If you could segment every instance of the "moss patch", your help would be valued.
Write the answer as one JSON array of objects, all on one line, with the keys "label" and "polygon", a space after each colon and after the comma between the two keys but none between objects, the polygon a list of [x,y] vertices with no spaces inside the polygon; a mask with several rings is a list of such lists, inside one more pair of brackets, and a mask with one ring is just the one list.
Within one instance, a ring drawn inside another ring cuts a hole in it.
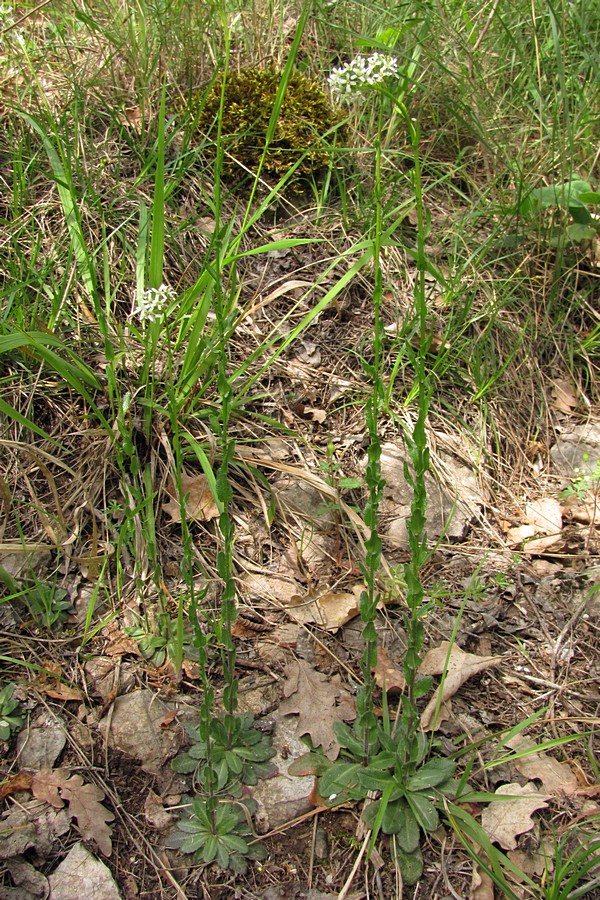
[{"label": "moss patch", "polygon": [[[334,141],[344,140],[343,115],[334,109],[319,85],[299,73],[293,73],[289,81],[272,140],[267,150],[260,176],[274,185],[298,164],[285,187],[300,193],[309,181],[321,178],[330,161],[330,149]],[[222,120],[222,136],[226,153],[222,173],[227,180],[238,182],[247,176],[246,170],[257,172],[264,151],[269,124],[282,74],[274,69],[247,68],[239,72],[227,72]],[[223,85],[223,75],[215,81],[206,97],[200,95],[191,107],[199,131],[213,138],[206,145],[206,158],[214,159],[216,148],[214,141]]]}]

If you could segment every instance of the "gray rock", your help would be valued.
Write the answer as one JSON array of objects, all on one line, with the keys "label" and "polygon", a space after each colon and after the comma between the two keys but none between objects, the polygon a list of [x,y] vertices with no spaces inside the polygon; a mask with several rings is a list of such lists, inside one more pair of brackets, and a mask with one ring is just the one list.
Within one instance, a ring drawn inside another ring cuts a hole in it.
[{"label": "gray rock", "polygon": [[[130,667],[125,663],[118,669],[114,659],[107,657],[93,657],[85,663],[84,669],[91,692],[107,701],[116,688],[124,695],[132,689],[135,683],[135,679]],[[115,682],[116,673],[118,673],[118,686]]]},{"label": "gray rock", "polygon": [[61,720],[50,714],[42,713],[30,726],[19,733],[17,740],[17,757],[19,764],[22,768],[28,768],[37,770],[45,768],[51,769],[62,751],[66,743],[65,725]]},{"label": "gray rock", "polygon": [[2,887],[2,896],[4,900],[12,896],[26,900],[38,898],[47,899],[49,892],[49,886],[47,878],[27,861],[20,857],[6,860],[5,865],[16,887],[8,890],[20,891],[20,894],[4,893],[7,889]]},{"label": "gray rock", "polygon": [[312,522],[317,530],[325,531],[335,524],[335,513],[322,494],[318,489],[307,483],[282,479],[275,484],[277,501],[285,510],[298,514]]},{"label": "gray rock", "polygon": [[[427,535],[430,540],[435,540],[442,535],[449,539],[463,540],[470,526],[480,513],[483,499],[474,468],[468,461],[471,454],[468,449],[456,444],[452,452],[439,449],[436,453],[436,472],[430,471],[425,476],[427,495]],[[409,453],[403,443],[386,443],[382,446],[381,471],[386,483],[380,510],[383,522],[388,523],[384,533],[389,543],[398,547],[405,547],[408,543],[407,522],[414,493],[405,478],[404,465]],[[456,443],[449,435],[438,436],[449,448]]]},{"label": "gray rock", "polygon": [[314,786],[314,777],[296,777],[288,774],[288,768],[294,760],[307,752],[308,748],[296,735],[296,722],[288,717],[281,717],[274,712],[275,724],[273,739],[273,745],[277,752],[271,761],[276,767],[279,775],[261,781],[252,789],[252,793],[259,806],[257,825],[261,834],[278,827],[310,810],[309,796]]},{"label": "gray rock", "polygon": [[561,434],[555,445],[550,449],[550,456],[554,467],[557,473],[571,480],[581,476],[591,476],[600,460],[600,427],[590,424],[571,426]]},{"label": "gray rock", "polygon": [[168,759],[175,755],[182,744],[183,736],[181,728],[175,722],[166,728],[161,726],[170,712],[169,708],[149,690],[141,690],[116,698],[111,716],[107,715],[99,724],[101,734],[110,747],[117,749],[131,757],[140,761],[144,770],[151,773],[157,773]]},{"label": "gray rock", "polygon": [[50,891],[49,900],[74,900],[74,898],[85,898],[85,900],[121,900],[121,896],[109,869],[100,861],[90,854],[81,843],[77,843],[58,867],[53,874],[49,876]]},{"label": "gray rock", "polygon": [[56,838],[68,832],[70,828],[69,817],[64,809],[55,810],[44,801],[33,799],[12,807],[0,817],[0,859],[8,859],[22,854],[33,847],[40,856],[47,857],[52,851]]}]

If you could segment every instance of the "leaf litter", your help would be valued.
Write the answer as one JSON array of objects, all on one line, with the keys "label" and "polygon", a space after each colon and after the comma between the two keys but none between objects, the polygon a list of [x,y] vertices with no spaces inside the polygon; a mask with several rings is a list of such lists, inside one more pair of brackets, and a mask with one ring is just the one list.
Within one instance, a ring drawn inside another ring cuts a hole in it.
[{"label": "leaf litter", "polygon": [[[461,741],[468,732],[461,723],[489,736],[497,730],[539,710],[550,690],[553,706],[541,729],[585,728],[597,700],[595,648],[591,622],[578,622],[575,653],[561,677],[560,691],[547,685],[551,674],[539,645],[549,643],[544,629],[559,635],[570,624],[570,599],[595,563],[598,519],[595,504],[586,507],[560,499],[561,521],[545,480],[546,470],[528,466],[527,435],[513,434],[511,417],[517,408],[510,389],[498,406],[495,423],[508,455],[495,466],[492,451],[487,464],[477,469],[476,478],[499,486],[492,492],[487,530],[462,528],[450,546],[442,528],[439,545],[430,558],[429,586],[433,595],[436,581],[445,579],[452,589],[424,623],[427,647],[437,646],[437,654],[427,660],[432,674],[441,675],[448,662],[443,689],[423,703],[423,726],[431,728],[436,707],[444,712],[435,725],[448,741]],[[281,509],[249,556],[242,539],[255,532],[256,512],[236,496],[235,513],[240,536],[238,564],[240,599],[248,606],[255,606],[261,620],[285,630],[289,619],[299,622],[308,646],[302,645],[297,631],[275,642],[281,654],[256,671],[281,689],[286,716],[312,744],[336,754],[330,720],[352,721],[354,703],[347,697],[354,688],[359,652],[345,645],[340,626],[356,615],[356,566],[362,560],[360,538],[366,536],[360,513],[361,498],[349,498],[319,473],[313,446],[322,462],[325,440],[332,440],[338,460],[350,471],[360,475],[363,446],[362,422],[348,416],[349,403],[335,410],[333,384],[358,395],[368,389],[360,369],[341,364],[346,348],[359,347],[371,327],[369,304],[361,291],[342,296],[332,315],[327,310],[297,356],[311,373],[283,361],[267,389],[274,405],[260,409],[265,416],[280,416],[298,438],[257,435],[254,422],[249,439],[241,424],[236,457],[263,472],[283,472],[298,484],[310,483],[319,493],[326,514],[315,516],[325,527],[324,542],[306,540],[312,526],[304,511]],[[102,746],[111,781],[126,799],[124,819],[131,809],[130,834],[111,819],[106,805],[118,805],[114,795],[107,791],[104,799],[65,767],[66,777],[49,774],[37,787],[65,805],[60,810],[35,799],[20,801],[27,814],[13,807],[4,822],[12,839],[9,856],[25,845],[50,864],[63,852],[63,836],[69,832],[72,803],[89,827],[90,839],[108,848],[106,833],[118,828],[126,863],[121,875],[137,866],[137,875],[148,871],[139,858],[144,852],[156,867],[156,890],[163,897],[165,873],[151,853],[166,819],[159,813],[162,800],[176,804],[179,785],[171,785],[168,759],[151,774],[140,772],[139,763]],[[171,673],[140,658],[139,645],[121,632],[120,622],[137,592],[132,576],[133,566],[125,561],[122,587],[110,597],[115,609],[96,610],[93,627],[114,615],[114,622],[98,629],[85,651],[113,658],[116,691],[125,695],[141,684],[163,699],[176,698],[178,714],[195,710],[197,687],[185,678],[178,684]],[[191,522],[197,551],[207,557],[210,571],[212,543],[216,543],[213,521],[218,514],[205,474],[182,473],[185,510],[181,508],[172,480],[167,482],[167,501],[156,508],[163,511],[168,533],[161,535],[161,549],[169,558],[170,572],[178,573],[181,557],[177,526],[184,517]],[[570,767],[541,750],[514,764],[517,774],[538,786],[542,804],[504,821],[504,841],[512,842],[535,829],[530,824],[556,797],[577,798]],[[60,676],[49,683],[48,699],[73,716],[72,739],[81,744],[76,727],[97,739],[96,723],[99,710],[110,718],[115,698],[113,688],[98,699],[88,696],[86,682],[75,665],[60,669]],[[280,262],[282,273],[256,270],[261,292],[252,302],[253,340],[266,320],[283,321],[288,309],[275,305],[300,288],[311,287],[312,281],[294,281],[291,252]],[[297,846],[311,846],[304,831],[300,841],[290,829],[288,844],[266,871],[264,884],[285,883],[291,893],[308,865],[306,857],[294,856]],[[464,584],[480,567],[485,576],[485,591],[467,603],[457,637],[467,650],[449,654],[439,639],[451,635],[465,591]],[[335,845],[340,828],[336,823],[328,832],[334,849],[327,865],[314,867],[320,886],[330,891],[332,874],[348,864],[351,835]],[[483,561],[487,537],[496,550],[505,542],[546,564],[546,569],[530,567],[523,557],[515,567],[508,553],[506,565],[486,573]],[[441,873],[437,856],[431,856],[432,878],[422,891],[448,877],[454,891],[465,896],[461,876],[465,858],[456,853],[442,863],[448,868]],[[381,648],[376,680],[391,696],[402,691],[401,662]],[[571,415],[583,399],[575,389],[555,381],[554,408],[565,417]],[[106,490],[110,500],[119,499],[106,466],[93,466],[88,485],[94,498]],[[525,532],[494,531],[496,510],[507,521],[503,491],[528,500],[519,501],[510,527],[525,527]],[[80,559],[85,559],[87,532],[76,522],[68,522],[77,538],[70,569],[65,565],[65,579],[74,577]],[[28,503],[30,517],[26,531],[31,544],[45,542],[47,533],[34,522],[35,509],[43,509],[43,500]],[[400,572],[404,550],[390,539],[385,546],[386,561],[382,569],[382,583],[391,576],[386,557]],[[239,669],[261,662],[254,657],[252,627],[245,628]],[[78,428],[75,459],[93,459],[93,443]],[[269,710],[260,681],[254,692],[260,718],[268,727]],[[294,264],[298,272],[305,272],[322,261],[305,255]],[[124,687],[120,675],[125,657],[132,662],[133,682]],[[17,772],[13,789],[29,791],[28,773]],[[109,525],[101,536],[108,560],[114,542]],[[70,652],[66,633],[51,650],[61,656]],[[550,569],[543,554],[570,553]],[[296,549],[297,562],[293,569],[281,562],[292,547]],[[502,679],[518,670],[522,691]],[[510,596],[500,583],[503,575],[518,586]],[[245,360],[248,348],[232,342],[232,352]],[[142,838],[134,827],[146,815],[148,828]],[[514,801],[504,800],[499,788],[497,803],[506,811]],[[21,463],[16,468],[33,483],[32,472]],[[225,881],[214,888],[215,894],[233,890]],[[13,496],[28,496],[24,479]],[[149,607],[155,604],[155,595],[140,594]],[[475,680],[488,671],[493,674],[485,685]],[[157,717],[152,726],[159,733],[165,718]],[[402,256],[400,269],[410,271],[410,260]],[[545,461],[549,448],[543,442],[538,454]],[[341,512],[341,531],[330,513]],[[68,518],[71,506],[61,503],[61,514]],[[344,552],[332,552],[332,535]],[[456,485],[449,479],[450,498],[456,497]],[[91,754],[87,764],[91,770],[99,760]],[[93,514],[88,521],[90,533],[97,524]],[[211,889],[220,876],[210,872]],[[402,484],[403,472],[401,460],[397,482]],[[51,558],[55,545],[42,551]],[[27,642],[25,654],[29,659],[32,645]],[[157,790],[153,797],[148,792],[150,783]],[[38,701],[32,696],[27,700],[33,708]],[[180,586],[176,575],[169,588]],[[60,686],[71,681],[71,692]],[[453,715],[450,700],[461,715]],[[268,644],[268,631],[259,640]],[[326,653],[320,656],[317,647],[323,645]],[[575,530],[567,535],[565,522]],[[280,712],[283,701],[273,701]],[[474,420],[475,432],[484,431]],[[19,535],[10,535],[17,547]],[[172,884],[173,896],[182,896]],[[479,520],[469,515],[468,525]],[[85,412],[76,410],[78,422]],[[291,457],[300,465],[286,464]],[[437,486],[431,481],[432,497]]]},{"label": "leaf litter", "polygon": [[321,749],[330,760],[337,758],[340,748],[333,729],[334,722],[339,721],[351,722],[356,718],[356,706],[353,698],[341,685],[337,676],[330,678],[326,675],[315,670],[303,659],[291,661],[286,668],[286,679],[283,690],[283,699],[279,708],[283,715],[298,715],[296,730],[299,736],[308,735],[311,739],[313,747]]},{"label": "leaf litter", "polygon": [[534,783],[530,782],[525,785],[517,783],[505,784],[498,788],[495,793],[496,797],[505,799],[494,800],[484,808],[481,817],[481,823],[489,838],[494,842],[498,842],[503,849],[510,850],[517,849],[517,837],[533,829],[535,824],[532,817],[534,812],[548,808],[548,796],[538,791]]},{"label": "leaf litter", "polygon": [[56,809],[62,809],[67,803],[69,816],[76,819],[79,832],[84,839],[93,841],[105,856],[110,856],[112,851],[111,828],[109,824],[116,816],[101,803],[105,798],[105,794],[97,785],[85,782],[80,774],[72,774],[63,769],[41,771],[34,776],[32,782],[32,792],[35,797],[46,802]]}]

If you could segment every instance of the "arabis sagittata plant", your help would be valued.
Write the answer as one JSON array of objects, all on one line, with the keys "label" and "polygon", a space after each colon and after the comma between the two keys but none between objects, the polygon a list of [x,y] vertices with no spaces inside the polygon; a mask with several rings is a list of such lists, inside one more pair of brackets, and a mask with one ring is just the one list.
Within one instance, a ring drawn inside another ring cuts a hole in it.
[{"label": "arabis sagittata plant", "polygon": [[369,88],[378,86],[384,83],[387,78],[398,76],[398,64],[394,58],[380,53],[375,53],[368,57],[359,56],[341,67],[334,68],[329,77],[329,86],[332,94],[340,98],[345,98],[362,93]]},{"label": "arabis sagittata plant", "polygon": [[136,296],[136,305],[131,315],[137,316],[141,322],[147,321],[152,322],[160,321],[166,313],[170,303],[175,299],[176,295],[174,289],[163,283],[157,288],[148,288]]}]

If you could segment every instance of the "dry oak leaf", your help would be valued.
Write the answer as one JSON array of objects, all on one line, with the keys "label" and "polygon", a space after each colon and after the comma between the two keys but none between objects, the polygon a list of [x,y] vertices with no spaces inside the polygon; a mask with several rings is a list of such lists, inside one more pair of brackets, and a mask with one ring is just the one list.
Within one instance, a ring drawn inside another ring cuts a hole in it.
[{"label": "dry oak leaf", "polygon": [[364,589],[363,584],[353,586],[352,592],[328,592],[318,596],[318,605],[325,621],[322,627],[329,631],[335,632],[349,621],[357,616],[360,611],[360,596]]},{"label": "dry oak leaf", "polygon": [[[184,495],[185,513],[186,520],[206,521],[219,517],[219,511],[206,477],[203,473],[189,476],[182,468],[181,477],[181,487]],[[178,523],[182,522],[181,508],[173,478],[170,476],[166,488],[169,495],[169,501],[163,505],[163,509],[171,518],[173,522]]]},{"label": "dry oak leaf", "polygon": [[491,841],[499,843],[505,850],[513,850],[517,848],[517,836],[533,829],[535,823],[531,817],[536,810],[547,808],[546,795],[539,793],[533,783],[529,782],[524,787],[517,783],[503,785],[495,791],[496,796],[506,796],[514,799],[508,799],[493,801],[482,811],[481,824]]},{"label": "dry oak leaf", "polygon": [[379,647],[377,651],[377,662],[373,670],[378,688],[385,689],[387,693],[401,693],[404,689],[406,685],[405,678],[402,669],[395,664],[390,658],[386,647]]},{"label": "dry oak leaf", "polygon": [[0,784],[0,801],[5,799],[6,797],[23,790],[30,790],[32,783],[32,772],[19,772],[19,773],[3,780]]},{"label": "dry oak leaf", "polygon": [[427,653],[419,669],[419,675],[441,675],[444,671],[447,662],[446,676],[442,685],[436,689],[421,717],[421,725],[425,731],[432,727],[441,686],[442,692],[441,704],[447,701],[457,692],[461,685],[471,677],[497,664],[502,660],[502,656],[492,656],[482,657],[462,651],[458,645],[453,644],[449,657],[450,642],[442,642],[439,647],[434,648]]},{"label": "dry oak leaf", "polygon": [[83,696],[81,690],[74,686],[66,683],[62,679],[67,677],[63,674],[63,668],[61,664],[51,660],[44,660],[44,671],[34,678],[31,684],[39,691],[54,699],[65,701],[83,701]]},{"label": "dry oak leaf", "polygon": [[540,780],[542,791],[547,795],[558,797],[563,796],[571,796],[577,793],[579,786],[578,779],[567,763],[561,763],[541,750],[535,753],[537,745],[533,742],[518,736],[506,743],[510,748],[524,754],[513,763],[518,772],[529,780]]},{"label": "dry oak leaf", "polygon": [[588,490],[581,498],[575,495],[569,496],[562,501],[561,508],[564,518],[570,521],[577,522],[583,524],[588,524],[600,525],[600,499],[597,494],[596,490]]},{"label": "dry oak leaf", "polygon": [[79,774],[71,774],[65,769],[54,770],[42,770],[33,777],[32,790],[35,797],[48,803],[56,809],[63,807],[65,802],[68,803],[70,816],[77,819],[77,827],[84,840],[93,840],[105,857],[112,853],[111,829],[108,823],[116,817],[101,804],[105,796],[102,790],[93,784],[85,783]]},{"label": "dry oak leaf", "polygon": [[120,657],[128,654],[138,656],[142,655],[138,645],[132,638],[122,633],[117,625],[113,621],[102,631],[103,635],[108,635],[108,643],[104,650],[105,654],[110,657]]},{"label": "dry oak leaf", "polygon": [[[514,863],[517,868],[523,875],[532,878],[536,876],[541,876],[545,873],[552,873],[554,866],[554,842],[552,836],[547,836],[542,838],[540,847],[529,852],[519,849],[514,850],[507,853],[508,858]],[[525,877],[519,878],[514,871],[512,876],[516,878],[523,883]]]},{"label": "dry oak leaf", "polygon": [[65,702],[70,701],[83,701],[83,694],[81,690],[74,686],[65,684],[58,681],[53,685],[38,685],[38,689],[52,699],[60,700]]},{"label": "dry oak leaf", "polygon": [[291,661],[286,668],[286,680],[283,691],[285,699],[280,704],[281,715],[298,715],[297,730],[298,736],[309,735],[315,748],[321,746],[326,756],[333,761],[339,753],[340,747],[333,730],[333,722],[338,721],[352,721],[356,716],[355,704],[349,694],[325,674],[316,671],[303,659]]},{"label": "dry oak leaf", "polygon": [[552,390],[551,397],[551,405],[556,411],[570,414],[578,405],[579,399],[577,390],[570,377],[559,379],[554,379],[551,383]]},{"label": "dry oak leaf", "polygon": [[175,817],[168,812],[165,808],[162,799],[150,789],[144,803],[144,814],[148,823],[159,831],[164,831],[170,828],[175,820]]}]

